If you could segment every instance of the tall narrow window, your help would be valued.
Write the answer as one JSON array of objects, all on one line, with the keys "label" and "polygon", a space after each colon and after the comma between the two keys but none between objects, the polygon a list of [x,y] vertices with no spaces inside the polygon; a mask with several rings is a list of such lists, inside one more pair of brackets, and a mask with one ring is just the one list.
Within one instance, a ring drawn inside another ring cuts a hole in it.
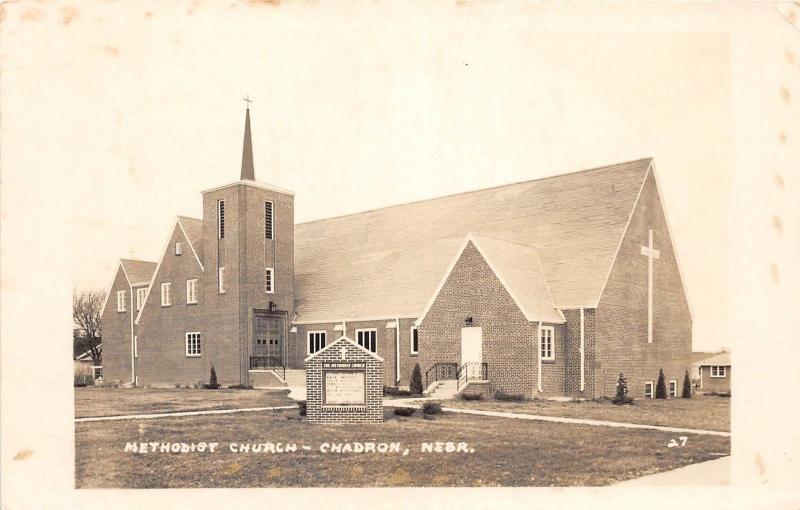
[{"label": "tall narrow window", "polygon": [[171,306],[171,282],[165,282],[161,284],[161,306]]},{"label": "tall narrow window", "polygon": [[653,398],[653,391],[654,383],[651,381],[647,381],[649,382],[645,382],[645,398]]},{"label": "tall narrow window", "polygon": [[224,267],[220,267],[218,271],[218,292],[221,293],[225,293],[225,269]]},{"label": "tall narrow window", "polygon": [[356,329],[357,340],[358,344],[368,350],[372,352],[377,352],[377,329]]},{"label": "tall narrow window", "polygon": [[179,241],[175,243],[175,255],[181,255],[182,253],[183,247],[183,243],[180,241]]},{"label": "tall narrow window", "polygon": [[136,358],[138,358],[138,338],[135,334],[134,336],[134,340],[133,344],[134,356]]},{"label": "tall narrow window", "polygon": [[677,380],[671,380],[669,383],[669,396],[674,397],[678,396],[677,395]]},{"label": "tall narrow window", "polygon": [[269,201],[265,201],[265,239],[273,239],[274,218],[273,217],[273,202]]},{"label": "tall narrow window", "polygon": [[187,304],[195,304],[198,302],[197,297],[197,279],[190,279],[186,281],[186,300]]},{"label": "tall narrow window", "polygon": [[136,311],[140,310],[143,305],[147,295],[147,287],[137,288],[136,297]]},{"label": "tall narrow window", "polygon": [[125,291],[123,290],[121,291],[117,291],[117,308],[118,312],[126,312]]},{"label": "tall narrow window", "polygon": [[274,293],[274,273],[273,268],[265,268],[265,288],[267,293]]},{"label": "tall narrow window", "polygon": [[201,332],[186,332],[186,357],[199,357],[201,354]]},{"label": "tall narrow window", "polygon": [[412,326],[410,332],[410,340],[411,344],[410,353],[413,354],[418,354],[419,350],[418,335],[418,330],[417,326]]},{"label": "tall narrow window", "polygon": [[220,200],[217,202],[218,206],[218,238],[222,240],[225,236],[225,200]]},{"label": "tall narrow window", "polygon": [[540,340],[541,360],[555,360],[554,349],[554,344],[553,340],[554,334],[554,327],[550,326],[542,326],[540,331]]},{"label": "tall narrow window", "polygon": [[307,335],[308,339],[308,355],[313,354],[322,349],[326,346],[326,331],[309,331]]}]

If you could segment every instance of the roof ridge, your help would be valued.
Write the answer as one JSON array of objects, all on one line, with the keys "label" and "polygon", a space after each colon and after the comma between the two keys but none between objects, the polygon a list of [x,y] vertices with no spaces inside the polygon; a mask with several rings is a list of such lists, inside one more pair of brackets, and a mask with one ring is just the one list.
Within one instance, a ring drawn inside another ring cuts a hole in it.
[{"label": "roof ridge", "polygon": [[455,193],[435,197],[396,204],[350,213],[297,223],[296,222],[295,226],[305,225],[376,212],[388,209],[422,203],[491,190],[495,190],[506,187],[542,181],[550,179],[576,175],[590,172],[604,170],[630,164],[648,161],[652,162],[654,157],[646,157],[612,164],[574,171],[556,174],[527,180],[519,181]]},{"label": "roof ridge", "polygon": [[500,238],[471,231],[468,235],[472,235],[474,237],[480,237],[496,241],[528,248],[533,248],[537,253],[538,258],[538,251],[539,247],[534,244],[527,244],[515,241]]},{"label": "roof ridge", "polygon": [[121,258],[119,259],[122,263],[122,261],[133,262],[141,262],[148,263],[157,264],[157,262],[148,260],[138,259],[133,259]]},{"label": "roof ridge", "polygon": [[180,219],[185,219],[197,221],[201,222],[204,221],[200,218],[197,218],[189,216],[178,215],[176,216]]}]

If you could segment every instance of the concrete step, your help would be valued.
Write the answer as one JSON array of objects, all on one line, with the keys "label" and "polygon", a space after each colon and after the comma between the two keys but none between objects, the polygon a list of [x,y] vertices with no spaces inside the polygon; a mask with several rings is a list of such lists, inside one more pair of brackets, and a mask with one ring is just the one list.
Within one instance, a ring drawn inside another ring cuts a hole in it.
[{"label": "concrete step", "polygon": [[305,375],[305,370],[299,369],[287,369],[285,379],[287,386],[305,386],[306,382]]},{"label": "concrete step", "polygon": [[249,370],[250,382],[254,388],[276,387],[285,386],[285,384],[273,371],[261,370]]},{"label": "concrete step", "polygon": [[446,380],[444,381],[438,381],[438,384],[431,389],[427,396],[436,399],[452,399],[458,392],[456,380]]}]

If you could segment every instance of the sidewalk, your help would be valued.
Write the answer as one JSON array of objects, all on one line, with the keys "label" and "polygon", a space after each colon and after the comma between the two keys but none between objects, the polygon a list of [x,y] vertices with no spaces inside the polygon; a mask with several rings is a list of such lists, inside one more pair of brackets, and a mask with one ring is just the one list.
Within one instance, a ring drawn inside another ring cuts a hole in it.
[{"label": "sidewalk", "polygon": [[722,458],[691,465],[665,472],[646,476],[616,484],[618,486],[722,486],[730,484],[730,476],[731,466],[730,455]]}]

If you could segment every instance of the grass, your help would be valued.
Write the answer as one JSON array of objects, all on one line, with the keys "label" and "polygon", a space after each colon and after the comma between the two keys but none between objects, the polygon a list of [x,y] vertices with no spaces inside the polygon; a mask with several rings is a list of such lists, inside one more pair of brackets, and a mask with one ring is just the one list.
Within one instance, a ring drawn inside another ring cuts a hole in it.
[{"label": "grass", "polygon": [[87,387],[85,388],[75,388],[75,417],[115,416],[120,415],[184,411],[262,407],[296,404],[293,400],[288,399],[288,390],[246,390],[224,389],[211,390],[195,389],[102,388],[98,387]]},{"label": "grass", "polygon": [[499,401],[490,399],[482,402],[473,402],[458,400],[444,402],[445,407],[475,409],[530,414],[622,422],[719,431],[730,431],[730,399],[710,396],[696,396],[690,399],[674,398],[664,400],[658,399],[637,399],[633,405],[617,406],[609,401],[560,402],[545,400],[518,402]]},{"label": "grass", "polygon": [[[296,411],[262,412],[234,415],[84,423],[76,423],[76,487],[82,488],[264,487],[479,486],[556,486],[605,485],[730,454],[730,438],[691,434],[685,447],[666,448],[675,434],[649,430],[629,430],[592,426],[546,423],[445,413],[427,421],[420,412],[411,417],[397,417],[387,408],[384,423],[358,426],[314,425],[299,418]],[[123,451],[127,441],[220,442],[216,453],[132,453]],[[321,442],[398,441],[409,454],[383,453],[320,453]],[[227,446],[231,442],[298,443],[296,454],[232,453]],[[419,444],[428,441],[466,441],[474,453],[422,453]],[[309,451],[301,450],[301,445],[312,447]]]}]

